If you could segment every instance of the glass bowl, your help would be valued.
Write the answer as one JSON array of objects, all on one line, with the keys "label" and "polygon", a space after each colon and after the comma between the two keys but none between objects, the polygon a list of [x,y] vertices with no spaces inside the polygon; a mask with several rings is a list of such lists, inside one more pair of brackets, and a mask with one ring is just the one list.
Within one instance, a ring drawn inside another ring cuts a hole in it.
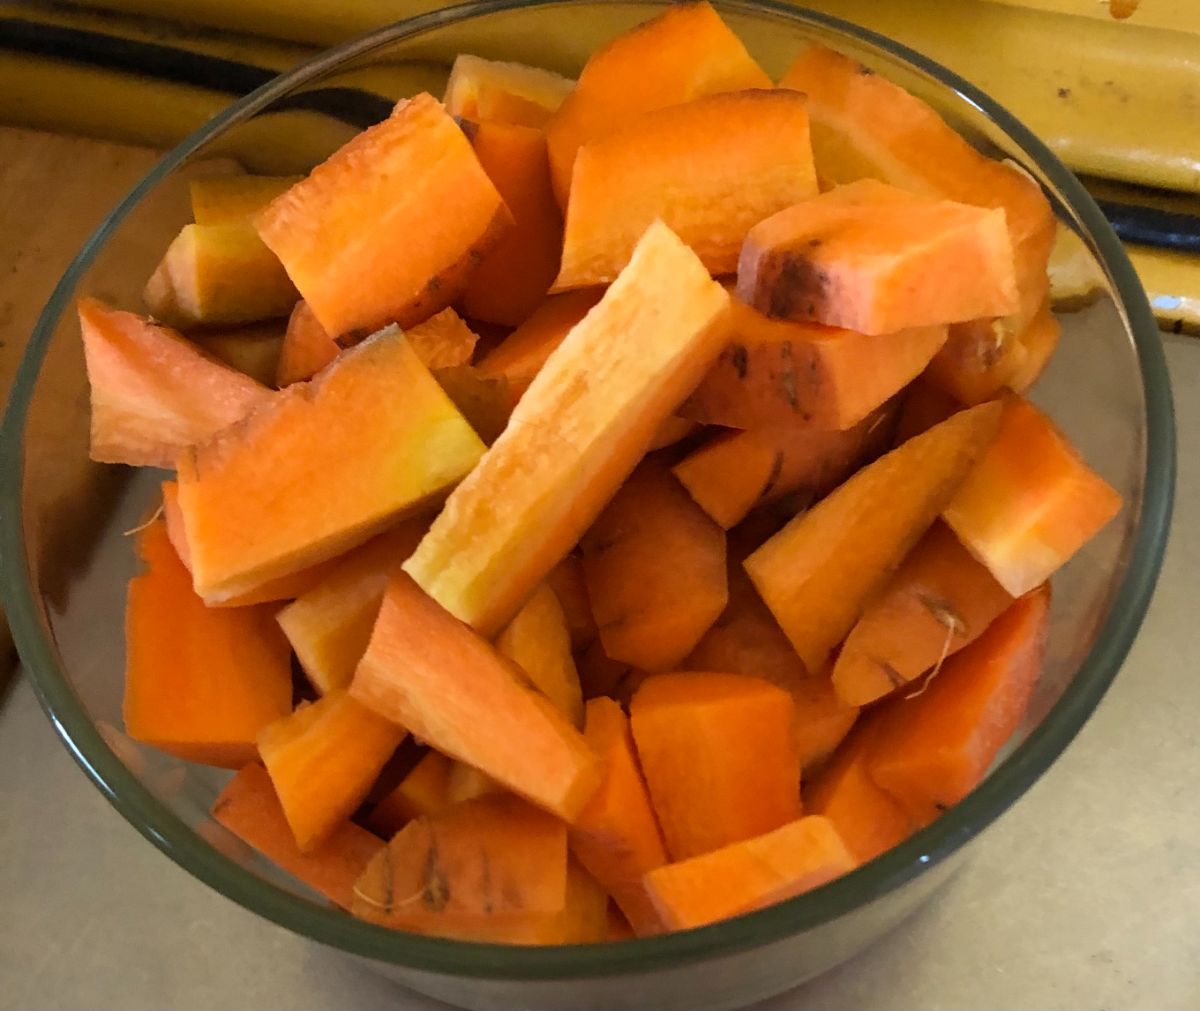
[{"label": "glass bowl", "polygon": [[386,115],[394,99],[425,89],[438,95],[457,52],[534,63],[573,75],[597,44],[656,13],[659,3],[496,0],[453,7],[411,18],[326,53],[232,106],[173,150],[103,223],[62,278],[29,342],[4,421],[0,529],[5,604],[26,669],[57,732],[94,783],[140,832],[189,872],[250,910],[307,937],[346,952],[419,991],[472,1008],[722,1008],[740,1005],[794,986],[859,951],[920,905],[959,864],[968,843],[1028,789],[1076,734],[1113,679],[1139,627],[1159,570],[1171,505],[1175,454],[1170,390],[1153,316],[1118,240],[1074,176],[1015,119],[956,75],[893,42],[835,19],[764,0],[718,3],[723,15],[772,77],[782,74],[802,40],[816,39],[848,53],[934,104],[973,144],[1021,164],[1048,192],[1063,226],[1077,234],[1097,277],[1088,307],[1066,316],[1061,349],[1034,394],[1126,501],[1121,515],[1056,577],[1049,660],[1027,721],[983,784],[946,815],[893,850],[837,881],[774,907],[716,925],[660,938],[542,949],[475,944],[402,934],[354,920],[320,901],[216,825],[207,812],[227,773],[179,762],[132,742],[121,733],[124,583],[133,570],[133,551],[122,533],[135,526],[157,494],[157,475],[89,463],[87,386],[73,303],[93,294],[127,308],[140,306],[140,289],[173,234],[188,220],[186,181],[233,158],[252,171],[301,173],[322,159],[357,130]]}]

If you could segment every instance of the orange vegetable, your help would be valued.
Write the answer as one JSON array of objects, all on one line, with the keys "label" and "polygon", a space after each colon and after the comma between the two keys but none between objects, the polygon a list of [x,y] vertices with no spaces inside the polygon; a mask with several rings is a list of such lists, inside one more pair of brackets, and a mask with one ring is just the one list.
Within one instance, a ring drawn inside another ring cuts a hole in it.
[{"label": "orange vegetable", "polygon": [[636,936],[631,925],[615,904],[610,902],[607,911],[607,929],[604,940],[611,942],[630,940]]},{"label": "orange vegetable", "polygon": [[405,335],[418,357],[432,371],[469,364],[473,356],[478,337],[453,308],[446,308],[420,323],[406,328]]},{"label": "orange vegetable", "polygon": [[676,477],[710,517],[726,530],[739,524],[752,509],[793,495],[804,504],[818,499],[840,484],[887,434],[889,409],[877,411],[846,431],[816,429],[801,425],[722,432],[699,447],[671,468]]},{"label": "orange vegetable", "polygon": [[472,273],[460,300],[464,312],[472,317],[509,326],[519,325],[540,305],[557,274],[562,246],[563,219],[551,185],[545,138],[540,129],[503,123],[467,121],[462,125],[479,160],[512,213],[514,224],[484,256]]},{"label": "orange vegetable", "polygon": [[227,783],[213,805],[212,816],[235,836],[311,888],[345,909],[352,907],[354,884],[370,861],[385,846],[381,839],[354,823],[345,822],[338,826],[323,843],[304,854],[297,846],[268,774],[260,764],[254,763],[245,766]]},{"label": "orange vegetable", "polygon": [[977,638],[1013,599],[942,523],[935,523],[869,604],[847,638],[833,668],[833,683],[839,697],[850,705],[866,705],[907,684]]},{"label": "orange vegetable", "polygon": [[761,600],[739,561],[731,564],[729,571],[729,604],[684,662],[687,669],[721,671],[761,678],[789,692],[795,705],[795,739],[802,769],[807,770],[818,765],[828,757],[850,730],[858,714],[857,707],[845,704],[836,696],[829,678],[820,672],[811,676]]},{"label": "orange vegetable", "polygon": [[292,693],[288,646],[274,623],[270,606],[212,610],[193,592],[190,575],[174,551],[162,521],[150,523],[138,536],[138,552],[146,570],[129,582],[126,612],[126,663],[123,711],[125,730],[133,738],[189,761],[236,768],[255,758],[255,738],[260,729],[289,711]]},{"label": "orange vegetable", "polygon": [[494,61],[467,54],[459,54],[454,61],[444,95],[444,105],[451,116],[479,123],[509,124],[538,128],[542,127],[573,87],[574,81],[544,69],[513,62]]},{"label": "orange vegetable", "polygon": [[435,750],[429,750],[401,781],[375,804],[367,819],[368,827],[388,839],[415,818],[440,814],[450,805],[447,796],[448,779],[452,761]]},{"label": "orange vegetable", "polygon": [[195,333],[191,338],[204,352],[267,387],[274,386],[283,341],[285,324],[280,320],[270,320],[265,322]]},{"label": "orange vegetable", "polygon": [[647,670],[663,670],[679,664],[725,607],[727,595],[724,532],[699,508],[669,471],[653,461],[642,463],[615,495],[581,541],[583,573],[601,641],[608,656]]},{"label": "orange vegetable", "polygon": [[519,399],[555,349],[561,344],[568,334],[598,302],[603,294],[603,289],[583,289],[549,297],[501,343],[481,359],[479,367],[485,374],[505,377],[509,382],[514,401]]},{"label": "orange vegetable", "polygon": [[353,696],[381,714],[410,729],[415,736],[452,757],[479,768],[506,787],[568,820],[576,816],[597,786],[598,776],[595,760],[582,737],[545,697],[527,686],[519,669],[424,593],[410,578],[401,573],[390,580],[366,654],[360,662],[350,689]]},{"label": "orange vegetable", "polygon": [[926,367],[946,339],[945,326],[920,327],[889,334],[873,336],[817,324],[772,320],[734,299],[732,313],[734,337],[708,374],[682,407],[680,414],[706,423],[749,429],[773,426],[803,426],[839,430],[853,427],[905,386]]},{"label": "orange vegetable", "polygon": [[902,396],[892,444],[897,446],[941,423],[963,409],[964,405],[955,398],[928,381],[922,376],[910,384]]},{"label": "orange vegetable", "polygon": [[[205,601],[206,605],[212,607],[239,607],[293,599],[308,592],[325,580],[332,570],[334,562],[327,561],[297,572],[269,581],[250,591],[222,601]],[[183,518],[178,502],[178,484],[173,481],[164,481],[161,488],[163,516],[168,538],[185,568],[191,571],[190,550],[187,541]]]},{"label": "orange vegetable", "polygon": [[405,514],[415,512],[461,478],[478,461],[483,445],[431,376],[402,335],[388,329],[339,357],[336,363],[309,384],[297,384],[275,394],[271,403],[242,424],[187,452],[179,461],[179,503],[184,516],[196,588],[204,596],[218,601],[335,556],[363,542]]},{"label": "orange vegetable", "polygon": [[606,696],[627,705],[639,685],[651,675],[647,672],[625,662],[612,659],[605,653],[602,642],[598,637],[577,655],[576,662],[584,698],[589,699]]},{"label": "orange vegetable", "polygon": [[627,262],[638,239],[653,220],[662,220],[693,249],[713,275],[734,273],[741,245],[751,227],[771,215],[818,193],[804,95],[787,90],[760,90],[711,95],[643,114],[584,144],[576,154],[567,207],[561,270],[553,283],[557,291],[611,282]]},{"label": "orange vegetable", "polygon": [[610,894],[638,935],[661,932],[661,924],[643,885],[643,874],[667,861],[664,844],[638,763],[627,717],[619,705],[610,698],[594,698],[587,703],[584,734],[589,745],[601,761],[602,783],[569,832],[570,851]]},{"label": "orange vegetable", "polygon": [[568,554],[547,574],[546,582],[554,592],[563,610],[573,649],[578,649],[588,644],[596,637],[597,631],[589,600],[580,557],[576,554]]},{"label": "orange vegetable", "polygon": [[744,567],[809,671],[822,670],[832,649],[850,631],[866,604],[950,500],[966,474],[991,443],[999,426],[1000,405],[990,403],[962,412],[865,467],[809,511],[797,517],[747,559]]},{"label": "orange vegetable", "polygon": [[504,377],[488,375],[470,364],[436,369],[433,376],[486,446],[491,445],[508,424],[514,401],[510,385]]},{"label": "orange vegetable", "polygon": [[308,852],[325,841],[338,825],[346,821],[366,797],[379,772],[406,735],[405,729],[376,714],[339,689],[314,702],[302,704],[295,711],[263,728],[258,735],[258,750],[301,852]]},{"label": "orange vegetable", "polygon": [[457,804],[483,797],[507,792],[504,787],[479,769],[460,761],[454,761],[451,765],[447,775],[446,798],[450,804]]},{"label": "orange vegetable", "polygon": [[568,864],[566,829],[561,821],[511,796],[495,796],[456,805],[437,815],[418,817],[405,826],[371,862],[355,887],[354,914],[376,923],[417,932],[466,939],[520,943],[563,912],[567,904]]},{"label": "orange vegetable", "polygon": [[183,449],[204,440],[272,399],[272,391],[207,354],[178,333],[132,313],[115,310],[96,299],[84,298],[77,305],[91,395],[91,459],[101,462],[172,468]]},{"label": "orange vegetable", "polygon": [[872,780],[890,794],[919,823],[929,822],[963,798],[982,780],[993,760],[1021,723],[1043,664],[1049,615],[1049,589],[1045,585],[1019,599],[977,639],[950,659],[922,693],[892,702],[882,715],[878,735],[871,744],[867,769]]},{"label": "orange vegetable", "polygon": [[189,196],[194,221],[200,225],[227,224],[243,222],[262,207],[300,180],[301,176],[263,176],[248,174],[234,174],[202,177],[192,180],[189,185]]},{"label": "orange vegetable", "polygon": [[430,95],[422,94],[398,103],[390,118],[357,135],[299,183],[267,205],[254,219],[260,236],[279,258],[324,330],[344,342],[394,322],[405,328],[426,319],[455,300],[473,266],[511,223],[511,216],[456,123]]},{"label": "orange vegetable", "polygon": [[1003,212],[917,195],[865,178],[781,211],[757,224],[747,235],[738,266],[738,298],[771,317],[818,322],[874,335],[1013,312],[1018,307],[1012,253]]},{"label": "orange vegetable", "polygon": [[[871,747],[879,728],[878,716],[872,715],[863,719],[834,753],[830,761],[804,786],[803,797],[805,811],[828,819],[857,863],[866,863],[902,842],[918,827],[900,805],[871,779],[868,770]],[[894,704],[903,706],[911,703],[901,701]]]},{"label": "orange vegetable", "polygon": [[798,819],[771,832],[653,870],[646,877],[646,886],[663,920],[671,930],[691,929],[739,915],[797,896],[854,869],[855,863],[830,822],[825,818],[813,816]]},{"label": "orange vegetable", "polygon": [[1016,392],[1023,393],[1032,388],[1040,377],[1057,347],[1061,334],[1061,326],[1053,312],[1051,303],[1048,298],[1026,329],[1018,335],[1017,340],[1023,351],[1020,363],[1008,380],[1008,386]]},{"label": "orange vegetable", "polygon": [[987,453],[971,471],[944,510],[943,517],[969,551],[977,557],[1008,592],[1016,596],[1027,592],[1047,579],[1121,510],[1121,499],[1117,492],[1090,468],[1052,421],[1024,398],[1012,395],[1005,398],[999,433]]},{"label": "orange vegetable", "polygon": [[574,726],[581,728],[583,724],[583,703],[579,679],[572,656],[570,638],[564,611],[554,591],[547,582],[537,588],[496,640],[497,649],[520,667],[533,685],[543,693]]},{"label": "orange vegetable", "polygon": [[643,454],[656,429],[713,360],[724,340],[728,297],[691,252],[664,225],[649,228],[628,267],[584,320],[574,328],[518,403],[507,428],[452,495],[405,569],[431,596],[456,616],[488,636],[510,619],[531,591],[574,545]]},{"label": "orange vegetable", "polygon": [[794,739],[795,706],[788,692],[759,678],[717,673],[678,673],[653,676],[641,684],[630,705],[632,731],[645,778],[670,857],[680,861],[777,828],[800,815],[800,767]]},{"label": "orange vegetable", "polygon": [[699,424],[691,420],[674,415],[665,419],[660,425],[652,439],[648,448],[651,452],[672,446],[691,435],[700,428]]},{"label": "orange vegetable", "polygon": [[649,111],[685,102],[707,95],[752,88],[771,88],[771,81],[749,55],[742,43],[707,2],[675,3],[658,16],[614,38],[591,54],[577,83],[545,126],[555,191],[561,206],[566,206],[576,154],[581,145]]},{"label": "orange vegetable", "polygon": [[340,352],[340,346],[323,328],[306,302],[302,300],[296,304],[289,318],[277,368],[276,385],[282,388],[296,382],[310,379],[334,360]]},{"label": "orange vegetable", "polygon": [[367,646],[389,577],[411,553],[428,527],[428,517],[414,517],[406,520],[332,563],[326,563],[326,574],[278,612],[276,618],[312,685],[322,694],[348,686]]}]

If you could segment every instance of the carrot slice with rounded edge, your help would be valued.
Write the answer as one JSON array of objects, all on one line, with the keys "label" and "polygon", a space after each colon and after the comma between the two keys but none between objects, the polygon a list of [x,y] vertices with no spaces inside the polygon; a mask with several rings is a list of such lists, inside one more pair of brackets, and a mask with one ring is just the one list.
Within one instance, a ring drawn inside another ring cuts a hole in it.
[{"label": "carrot slice with rounded edge", "polygon": [[367,650],[357,669],[350,690],[355,698],[410,730],[418,738],[457,760],[473,765],[505,787],[569,821],[576,816],[598,784],[596,761],[582,736],[542,693],[532,689],[519,669],[470,628],[452,616],[402,572],[391,577]]},{"label": "carrot slice with rounded edge", "polygon": [[1018,308],[1012,253],[1003,211],[915,195],[869,178],[836,189],[781,211],[755,225],[747,235],[738,264],[737,295],[742,301],[770,317],[817,322],[873,335],[1005,314]]},{"label": "carrot slice with rounded edge", "polygon": [[368,864],[384,848],[384,841],[351,821],[337,826],[324,842],[305,853],[298,848],[269,776],[261,765],[253,763],[243,767],[225,786],[213,805],[212,816],[229,831],[287,872],[343,908],[350,909],[354,901],[354,885]]},{"label": "carrot slice with rounded edge", "polygon": [[810,672],[823,669],[831,651],[851,629],[868,602],[952,498],[964,477],[993,441],[1000,422],[1001,405],[992,402],[963,411],[864,468],[810,510],[796,518],[745,560],[745,569]]},{"label": "carrot slice with rounded edge", "polygon": [[1121,496],[1086,464],[1078,452],[1045,414],[1021,397],[1010,394],[1005,398],[998,436],[944,508],[943,517],[970,552],[984,564],[1011,595],[1020,595],[1045,581],[1121,510]]},{"label": "carrot slice with rounded edge", "polygon": [[669,854],[677,861],[780,827],[800,815],[800,769],[794,734],[795,706],[788,692],[759,678],[717,673],[677,673],[652,676],[639,687],[630,705],[631,724],[639,758]]},{"label": "carrot slice with rounded edge", "polygon": [[930,821],[965,797],[983,778],[998,753],[1018,729],[1043,666],[1049,615],[1050,589],[1044,585],[1014,602],[981,636],[949,660],[921,692],[891,702],[881,715],[878,733],[870,745],[866,768],[872,780],[887,792],[921,825]]},{"label": "carrot slice with rounded edge", "polygon": [[273,620],[273,607],[263,606],[210,610],[193,591],[191,577],[170,543],[164,522],[155,521],[139,532],[137,549],[146,569],[129,582],[125,619],[126,661],[123,715],[128,736],[188,761],[237,768],[256,758],[255,739],[261,728],[289,712],[292,694],[288,647]]},{"label": "carrot slice with rounded edge", "polygon": [[698,256],[713,275],[734,273],[745,234],[761,220],[817,193],[804,96],[797,92],[776,89],[727,92],[648,112],[581,146],[575,157],[562,246],[562,266],[553,284],[558,291],[610,282],[626,264],[641,234],[655,219],[665,222]]},{"label": "carrot slice with rounded edge", "polygon": [[408,822],[418,817],[439,814],[450,805],[447,794],[448,776],[453,761],[431,748],[402,780],[374,805],[367,818],[366,825],[386,838],[390,838]]},{"label": "carrot slice with rounded edge", "polygon": [[337,690],[312,703],[303,704],[292,713],[263,728],[258,735],[258,751],[269,774],[301,853],[310,851],[324,841],[336,827],[350,817],[366,797],[379,772],[406,735],[405,729],[376,714],[349,696],[344,690]]},{"label": "carrot slice with rounded edge", "polygon": [[647,670],[662,670],[675,666],[683,659],[725,607],[727,596],[725,533],[705,514],[668,470],[650,460],[643,462],[618,491],[581,541],[582,565],[593,614],[606,655]]},{"label": "carrot slice with rounded edge", "polygon": [[783,901],[810,890],[854,869],[855,863],[832,824],[821,816],[802,817],[773,831],[680,862],[664,865],[646,874],[646,886],[660,915],[672,931],[702,926]]},{"label": "carrot slice with rounded edge", "polygon": [[662,837],[636,757],[628,719],[619,705],[610,698],[595,698],[587,703],[584,732],[586,741],[600,759],[602,771],[601,785],[569,832],[569,843],[576,858],[607,890],[639,936],[660,932],[662,926],[643,885],[643,874],[667,861]]},{"label": "carrot slice with rounded edge", "polygon": [[686,102],[701,96],[751,88],[771,88],[772,82],[708,2],[675,3],[660,14],[610,40],[590,55],[574,88],[545,126],[555,191],[561,206],[566,207],[576,153],[581,145],[648,111]]},{"label": "carrot slice with rounded edge", "polygon": [[971,554],[948,527],[938,521],[933,525],[867,607],[842,646],[833,669],[833,684],[839,697],[851,705],[867,705],[920,676],[977,638],[1014,599]]}]

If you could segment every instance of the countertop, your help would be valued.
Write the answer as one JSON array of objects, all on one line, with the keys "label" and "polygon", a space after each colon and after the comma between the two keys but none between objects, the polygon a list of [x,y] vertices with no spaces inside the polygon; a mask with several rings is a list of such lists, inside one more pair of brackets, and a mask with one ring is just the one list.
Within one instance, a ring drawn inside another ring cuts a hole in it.
[{"label": "countertop", "polygon": [[[1166,346],[1176,397],[1181,462],[1173,534],[1159,588],[1139,639],[1107,698],[1067,752],[1020,802],[984,835],[965,868],[936,899],[872,950],[798,990],[758,1006],[764,1009],[1200,1008],[1200,809],[1195,776],[1200,766],[1200,624],[1194,614],[1200,558],[1200,340],[1166,336]],[[92,787],[53,733],[24,678],[17,676],[0,710],[0,1009],[385,1008],[419,1011],[443,1006],[402,990],[350,960],[261,920],[197,882],[146,843]],[[82,239],[92,207],[97,218],[136,177],[149,155],[102,144],[98,160],[115,168],[71,189],[70,177],[88,171],[84,164],[57,168],[60,186],[75,194]],[[16,320],[41,306],[40,279],[53,267],[44,250],[45,226],[34,237],[13,227],[16,211],[0,185],[0,234],[23,236],[39,268],[21,288],[26,307],[12,305],[13,284],[0,296],[0,326],[16,334]],[[18,273],[22,250],[0,250],[0,276]],[[14,167],[1,156],[15,131],[0,131],[0,183]],[[43,145],[59,165],[63,140]],[[63,249],[78,248],[70,235],[58,235]]]}]

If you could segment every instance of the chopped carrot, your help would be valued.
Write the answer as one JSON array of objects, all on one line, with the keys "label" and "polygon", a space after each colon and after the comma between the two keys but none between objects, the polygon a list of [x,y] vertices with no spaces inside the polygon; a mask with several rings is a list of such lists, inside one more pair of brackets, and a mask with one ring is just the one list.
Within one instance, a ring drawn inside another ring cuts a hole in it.
[{"label": "chopped carrot", "polygon": [[770,832],[689,859],[659,867],[646,875],[646,887],[669,930],[682,930],[706,925],[795,897],[854,869],[855,863],[830,821],[818,815],[800,818]]},{"label": "chopped carrot", "polygon": [[563,609],[573,649],[581,649],[595,638],[597,631],[583,574],[581,560],[578,554],[568,554],[547,574],[546,582],[554,591]]},{"label": "chopped carrot", "polygon": [[560,205],[566,207],[576,153],[582,144],[638,117],[641,113],[685,102],[707,95],[750,88],[771,88],[771,80],[751,58],[742,43],[706,1],[674,4],[656,17],[620,35],[593,52],[579,76],[578,82],[545,126],[555,189]]},{"label": "chopped carrot", "polygon": [[960,413],[868,465],[806,513],[800,515],[747,559],[744,565],[759,592],[810,672],[823,669],[833,647],[848,633],[868,602],[953,496],[963,478],[992,442],[999,424],[1000,405],[989,403]]},{"label": "chopped carrot", "polygon": [[641,683],[651,674],[625,662],[612,659],[605,653],[602,641],[597,638],[577,655],[576,662],[584,699],[608,696],[627,706]]},{"label": "chopped carrot", "polygon": [[551,185],[545,138],[540,129],[512,124],[464,121],[463,127],[479,160],[513,215],[514,223],[473,270],[460,300],[464,312],[474,318],[509,326],[519,326],[541,304],[558,272],[563,240],[563,218]]},{"label": "chopped carrot", "polygon": [[581,542],[583,571],[600,639],[608,656],[647,670],[664,670],[679,664],[721,612],[727,601],[725,533],[701,510],[667,469],[649,460],[638,467],[605,508]]},{"label": "chopped carrot", "polygon": [[874,782],[868,773],[871,746],[878,732],[879,719],[873,714],[862,720],[837,750],[829,762],[804,786],[803,795],[805,810],[811,814],[824,816],[830,821],[856,862],[865,863],[902,842],[918,827],[897,802]]},{"label": "chopped carrot", "polygon": [[483,639],[426,595],[408,576],[400,572],[390,580],[368,648],[357,669],[350,691],[355,698],[410,730],[418,738],[458,760],[475,766],[508,788],[569,821],[576,816],[598,784],[596,761],[581,735],[541,693],[528,688],[522,672]]},{"label": "chopped carrot", "polygon": [[257,762],[243,767],[225,786],[213,805],[212,815],[222,825],[245,843],[311,888],[348,911],[354,902],[354,885],[368,864],[385,846],[381,839],[352,822],[343,822],[319,845],[306,852],[299,850],[268,773]]},{"label": "chopped carrot", "polygon": [[661,220],[692,248],[714,276],[736,271],[739,251],[748,231],[761,220],[817,193],[804,96],[797,92],[776,89],[741,91],[709,96],[648,112],[584,144],[575,156],[562,250],[562,267],[553,285],[559,291],[610,282],[626,264],[639,237],[654,220]]},{"label": "chopped carrot", "polygon": [[447,794],[448,776],[453,761],[431,748],[397,785],[375,803],[367,819],[368,827],[388,839],[408,822],[420,816],[439,814],[449,806]]},{"label": "chopped carrot", "polygon": [[405,730],[364,707],[340,689],[315,702],[303,704],[292,713],[263,728],[258,734],[258,749],[301,852],[309,852],[324,840],[360,806],[379,773],[405,736]]},{"label": "chopped carrot", "polygon": [[554,591],[547,582],[539,586],[496,640],[497,649],[520,667],[533,685],[543,693],[575,727],[583,728],[583,702],[578,674],[572,657],[570,638],[564,611]]},{"label": "chopped carrot", "polygon": [[255,737],[262,728],[290,711],[292,692],[288,647],[274,622],[271,606],[211,609],[193,592],[191,578],[171,544],[161,519],[145,527],[138,536],[138,553],[146,569],[129,582],[126,612],[126,662],[123,710],[125,729],[132,738],[187,760],[237,769],[256,758]]},{"label": "chopped carrot", "polygon": [[659,933],[662,927],[643,885],[643,874],[667,861],[662,837],[637,760],[628,719],[619,704],[608,698],[594,698],[586,704],[585,739],[600,759],[602,771],[601,785],[568,833],[572,853],[610,894],[638,935]]},{"label": "chopped carrot", "polygon": [[468,365],[471,361],[479,338],[453,308],[446,308],[425,320],[405,329],[405,334],[414,351],[424,364],[432,371],[444,368]]},{"label": "chopped carrot", "polygon": [[1008,387],[1018,393],[1024,393],[1033,387],[1043,372],[1057,347],[1061,334],[1061,326],[1053,312],[1051,300],[1048,296],[1041,308],[1017,339],[1023,350],[1021,361],[1008,380]]},{"label": "chopped carrot", "polygon": [[453,761],[448,771],[446,789],[446,799],[452,805],[470,801],[482,797],[506,793],[505,788],[481,770],[462,761]]},{"label": "chopped carrot", "polygon": [[485,444],[490,447],[508,424],[514,401],[510,385],[504,377],[489,375],[472,365],[437,368],[433,374],[440,386]]},{"label": "chopped carrot", "polygon": [[1119,512],[1122,504],[1120,495],[1092,469],[1047,416],[1022,397],[1010,395],[1005,398],[998,436],[944,509],[943,517],[959,538],[1011,595],[1021,595],[1046,580]]},{"label": "chopped carrot", "polygon": [[519,63],[489,60],[463,53],[456,57],[447,83],[444,99],[446,110],[451,116],[479,123],[496,123],[542,128],[576,82],[544,69]]},{"label": "chopped carrot", "polygon": [[1018,599],[981,636],[949,660],[921,693],[892,701],[881,715],[878,735],[871,743],[866,769],[873,781],[886,791],[919,823],[929,822],[967,795],[982,779],[1003,746],[1020,726],[1043,664],[1049,616],[1050,590],[1045,585]]},{"label": "chopped carrot", "polygon": [[670,857],[679,861],[776,828],[800,815],[800,767],[794,739],[795,706],[788,692],[759,678],[717,673],[677,673],[652,676],[639,687],[630,706],[631,724],[639,758]]},{"label": "chopped carrot", "polygon": [[295,306],[288,320],[276,373],[276,385],[282,388],[296,382],[310,379],[333,361],[342,350],[337,341],[326,332],[306,302],[301,300]]},{"label": "chopped carrot", "polygon": [[942,390],[922,376],[910,384],[902,396],[892,444],[897,446],[941,423],[963,409],[964,405],[954,397]]},{"label": "chopped carrot", "polygon": [[852,705],[866,705],[909,683],[974,640],[1012,603],[1013,598],[961,544],[950,529],[940,522],[934,524],[864,611],[844,643],[833,668],[833,684],[840,698]]},{"label": "chopped carrot", "polygon": [[881,334],[1010,313],[1018,308],[1012,252],[1003,212],[914,194],[865,178],[785,209],[756,224],[747,235],[738,266],[738,298],[766,315],[798,321],[814,321],[867,334]]}]

